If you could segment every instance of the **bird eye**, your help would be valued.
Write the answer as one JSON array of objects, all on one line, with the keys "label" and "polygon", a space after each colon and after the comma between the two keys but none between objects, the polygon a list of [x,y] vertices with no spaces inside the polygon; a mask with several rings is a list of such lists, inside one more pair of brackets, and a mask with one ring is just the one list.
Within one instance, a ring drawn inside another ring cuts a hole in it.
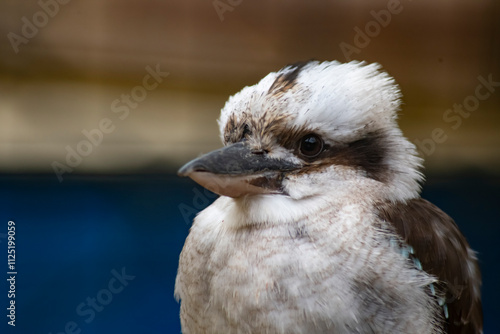
[{"label": "bird eye", "polygon": [[300,140],[299,148],[300,152],[300,153],[306,157],[311,158],[315,157],[320,154],[323,148],[323,142],[320,137],[314,134],[310,134],[305,136]]}]

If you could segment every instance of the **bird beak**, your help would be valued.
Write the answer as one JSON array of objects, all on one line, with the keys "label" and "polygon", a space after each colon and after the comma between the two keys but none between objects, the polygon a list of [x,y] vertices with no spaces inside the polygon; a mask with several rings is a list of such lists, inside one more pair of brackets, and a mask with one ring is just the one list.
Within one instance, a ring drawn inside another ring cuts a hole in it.
[{"label": "bird beak", "polygon": [[244,142],[239,142],[206,154],[196,159],[191,161],[179,169],[178,176],[187,176],[209,190],[218,194],[235,198],[250,194],[283,194],[281,183],[283,178],[284,172],[295,170],[301,166],[282,159],[270,158],[268,154],[262,151],[254,151]]}]

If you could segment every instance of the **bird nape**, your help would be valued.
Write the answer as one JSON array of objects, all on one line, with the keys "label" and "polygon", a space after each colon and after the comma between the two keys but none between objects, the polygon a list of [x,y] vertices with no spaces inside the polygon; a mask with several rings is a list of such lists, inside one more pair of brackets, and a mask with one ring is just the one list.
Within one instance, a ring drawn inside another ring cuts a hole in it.
[{"label": "bird nape", "polygon": [[417,155],[414,145],[404,137],[396,122],[401,94],[393,79],[376,64],[308,61],[287,66],[275,73],[270,73],[254,86],[246,87],[229,99],[221,112],[219,127],[224,147],[193,160],[179,170],[179,175],[188,177],[221,196],[196,217],[181,253],[174,294],[181,304],[180,316],[183,333],[482,333],[481,278],[475,254],[451,218],[419,195],[423,176],[420,172],[422,161]]}]

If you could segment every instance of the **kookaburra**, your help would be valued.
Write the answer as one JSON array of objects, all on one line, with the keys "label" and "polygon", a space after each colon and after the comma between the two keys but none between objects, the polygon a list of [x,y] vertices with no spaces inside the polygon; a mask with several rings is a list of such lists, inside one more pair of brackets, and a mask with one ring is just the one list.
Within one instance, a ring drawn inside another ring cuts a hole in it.
[{"label": "kookaburra", "polygon": [[396,122],[401,93],[393,79],[376,64],[325,62],[310,61],[287,66],[231,97],[221,111],[219,126],[224,147],[193,160],[179,170],[179,175],[187,176],[221,196],[195,218],[181,254],[174,295],[181,300],[180,317],[183,333],[482,333],[481,279],[476,257],[452,219],[437,207],[420,197],[421,162],[414,145],[404,137]]}]

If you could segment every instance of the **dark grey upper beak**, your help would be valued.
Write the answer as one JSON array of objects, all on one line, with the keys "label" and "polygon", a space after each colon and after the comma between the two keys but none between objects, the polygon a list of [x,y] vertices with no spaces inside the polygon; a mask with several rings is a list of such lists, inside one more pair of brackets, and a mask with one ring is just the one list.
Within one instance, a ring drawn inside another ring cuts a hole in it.
[{"label": "dark grey upper beak", "polygon": [[188,176],[206,188],[221,195],[236,197],[242,196],[246,194],[265,193],[280,193],[280,183],[283,172],[291,171],[301,167],[286,160],[273,158],[269,157],[267,153],[263,151],[254,151],[244,142],[239,142],[211,152],[191,161],[179,169],[178,175],[183,176]]},{"label": "dark grey upper beak", "polygon": [[265,152],[261,151],[253,151],[243,142],[239,142],[229,146],[213,151],[189,162],[179,169],[178,174],[181,176],[188,176],[193,172],[208,172],[216,174],[237,175],[245,175],[268,171],[289,171],[297,168],[298,166],[287,161],[269,158]]}]

